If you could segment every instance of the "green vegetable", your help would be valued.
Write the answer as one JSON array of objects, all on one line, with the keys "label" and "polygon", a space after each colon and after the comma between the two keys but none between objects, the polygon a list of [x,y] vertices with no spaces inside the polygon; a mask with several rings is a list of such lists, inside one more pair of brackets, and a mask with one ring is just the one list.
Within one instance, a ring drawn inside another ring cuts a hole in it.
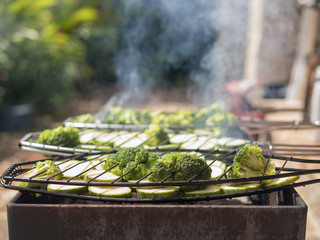
[{"label": "green vegetable", "polygon": [[73,118],[72,122],[87,123],[94,123],[95,119],[93,115],[89,113],[85,113],[87,114],[82,114],[77,116],[74,118]]},{"label": "green vegetable", "polygon": [[48,129],[42,132],[39,137],[37,143],[44,144],[59,146],[60,145],[68,147],[75,147],[79,145],[80,144],[80,140],[79,131],[77,128],[70,126],[65,127],[61,126],[58,127],[52,130]]},{"label": "green vegetable", "polygon": [[[275,174],[275,163],[272,161],[267,161],[262,154],[262,150],[259,148],[257,144],[247,144],[238,151],[233,160],[232,168],[227,174],[227,178],[239,178],[256,177],[266,175],[271,175]],[[266,180],[264,181],[268,182],[271,180]]]},{"label": "green vegetable", "polygon": [[[210,165],[211,171],[212,169],[211,175],[211,179],[216,179],[223,175],[225,171],[226,167],[226,164],[220,161],[216,160],[213,164]],[[212,162],[211,161],[207,161],[208,165]]]},{"label": "green vegetable", "polygon": [[253,183],[250,183],[241,185],[237,186],[227,185],[222,186],[222,193],[227,194],[242,193],[252,191],[254,191],[260,188],[260,185],[258,184]]},{"label": "green vegetable", "polygon": [[294,182],[300,178],[300,176],[293,176],[291,177],[285,177],[274,179],[271,181],[267,183],[263,184],[263,188],[271,188],[278,187],[290,184]]},{"label": "green vegetable", "polygon": [[119,178],[120,177],[110,172],[105,172],[104,170],[100,170],[96,169],[95,170],[91,170],[86,173],[84,177],[85,181],[89,180],[94,179],[94,181],[103,182],[110,182],[115,180]]},{"label": "green vegetable", "polygon": [[198,190],[187,192],[184,193],[186,197],[194,197],[209,196],[216,195],[221,193],[221,187],[217,185],[209,185],[204,189]]},{"label": "green vegetable", "polygon": [[[26,173],[24,177],[27,178],[41,179],[45,179],[45,180],[57,174],[59,175],[52,178],[53,179],[57,180],[62,179],[63,175],[64,174],[59,174],[57,173],[61,173],[60,169],[53,161],[49,160],[44,160],[46,161],[38,161],[33,169],[32,169],[27,172]],[[46,189],[47,185],[47,184],[42,183],[28,182],[19,182],[19,186],[21,187],[30,188],[39,188]]]},{"label": "green vegetable", "polygon": [[[195,153],[179,152],[173,152],[163,156],[162,158],[155,162],[151,169],[152,174],[147,179],[153,182],[159,182],[165,179],[170,176],[169,181],[184,181],[188,180],[193,177],[194,180],[203,180],[210,179],[211,175],[211,170],[208,166],[205,160],[199,156]],[[206,186],[195,186],[192,185],[180,187],[185,191],[189,191],[198,189]]]},{"label": "green vegetable", "polygon": [[[64,169],[67,170],[63,172],[63,177],[69,179],[67,178],[72,178],[78,175],[80,176],[76,177],[79,179],[83,179],[85,174],[83,172],[90,169],[93,165],[92,162],[88,161],[75,161],[71,164],[69,165]],[[80,173],[81,175],[79,175]]]},{"label": "green vegetable", "polygon": [[87,186],[83,185],[68,185],[52,184],[48,184],[47,189],[48,191],[64,193],[75,194],[82,194],[86,193],[88,189]]},{"label": "green vegetable", "polygon": [[[104,168],[106,170],[118,164],[119,165],[110,171],[115,174],[120,176],[126,174],[123,178],[125,180],[137,180],[141,178],[150,172],[150,169],[154,163],[159,159],[158,155],[151,153],[144,149],[140,148],[130,148],[124,148],[118,151],[116,154],[109,156],[105,159]],[[125,173],[130,172],[127,174]]]},{"label": "green vegetable", "polygon": [[194,122],[194,111],[190,110],[178,110],[168,116],[167,119],[166,123],[169,125],[180,125],[184,126],[187,125],[192,125]]},{"label": "green vegetable", "polygon": [[158,124],[150,124],[148,129],[147,129],[143,132],[147,135],[148,139],[145,143],[146,144],[152,146],[156,146],[170,143],[169,140],[169,138],[167,132]]},{"label": "green vegetable", "polygon": [[103,187],[89,186],[88,189],[90,195],[106,197],[123,198],[129,198],[131,195],[131,189],[128,187],[117,187],[107,186]]},{"label": "green vegetable", "polygon": [[176,186],[170,186],[166,187],[162,187],[149,189],[145,188],[138,188],[136,189],[138,197],[144,199],[159,199],[172,198],[179,197],[180,192],[180,188]]}]

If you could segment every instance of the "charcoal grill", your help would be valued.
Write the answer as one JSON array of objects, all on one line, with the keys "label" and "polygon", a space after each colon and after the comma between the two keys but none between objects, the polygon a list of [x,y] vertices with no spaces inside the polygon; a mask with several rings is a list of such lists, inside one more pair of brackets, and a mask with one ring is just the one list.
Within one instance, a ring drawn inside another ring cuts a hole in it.
[{"label": "charcoal grill", "polygon": [[[170,182],[168,178],[160,182],[152,183],[142,182],[145,177],[134,183],[116,181],[107,183],[90,181],[85,183],[76,181],[44,179],[46,180],[31,179],[20,177],[35,161],[14,164],[7,169],[1,177],[1,185],[6,188],[20,191],[8,205],[8,218],[10,239],[55,239],[77,239],[81,238],[102,239],[162,239],[166,238],[177,239],[238,239],[305,239],[307,206],[293,188],[318,183],[320,179],[305,180],[301,179],[296,182],[285,186],[267,189],[262,188],[254,191],[232,194],[224,194],[202,197],[181,197],[168,199],[141,199],[134,197],[123,199],[56,193],[38,189],[28,189],[19,187],[15,183],[22,181],[71,185],[104,186],[128,186],[132,187],[155,186],[175,186],[213,184],[223,184],[232,182],[257,181],[296,175],[302,176],[320,173],[320,169],[313,167],[318,165],[320,161],[300,158],[296,157],[300,155],[319,156],[319,146],[279,144],[268,142],[259,145],[263,148],[265,157],[279,162],[276,175],[230,180],[223,177],[215,180],[193,180],[177,182]],[[212,161],[220,160],[230,165],[236,150],[226,150],[212,149],[208,150],[194,149],[156,149],[150,150],[162,154],[172,151],[196,151]],[[86,151],[76,155],[58,156],[50,159],[57,161],[72,159],[86,161],[87,157],[113,153],[116,149],[106,152]],[[264,122],[258,122],[259,126],[255,130],[259,133],[274,129],[274,125]],[[278,129],[291,128],[301,129],[302,124],[288,122],[277,125]],[[290,167],[296,163],[310,164],[310,168],[304,168]],[[313,128],[319,126],[309,123],[305,126]],[[252,120],[246,125],[252,129]],[[49,236],[47,232],[55,232]]]},{"label": "charcoal grill", "polygon": [[[121,199],[57,193],[36,189],[27,189],[16,186],[16,182],[23,181],[64,184],[81,184],[101,186],[111,185],[140,187],[154,185],[154,186],[208,184],[221,184],[233,181],[259,181],[284,176],[303,175],[315,173],[319,173],[320,169],[305,169],[289,168],[289,164],[293,162],[302,162],[313,166],[319,164],[319,160],[311,160],[289,157],[266,155],[266,157],[282,162],[276,175],[233,180],[221,178],[216,180],[193,180],[177,182],[171,182],[167,179],[161,182],[152,183],[138,182],[134,183],[124,182],[96,182],[92,181],[84,183],[75,181],[46,179],[42,180],[24,178],[20,175],[29,169],[27,166],[36,162],[34,161],[14,164],[5,171],[1,178],[2,185],[6,188],[20,191],[8,205],[8,215],[9,235],[11,240],[18,239],[160,239],[238,239],[304,239],[305,235],[307,212],[307,206],[293,188],[319,182],[319,180],[300,181],[286,186],[268,189],[261,189],[245,193],[217,195],[205,197],[183,197],[168,199],[139,199],[134,197]],[[235,151],[198,151],[213,162],[219,160],[230,164]],[[86,153],[81,155],[55,157],[50,159],[57,161],[75,159],[85,161],[88,155],[93,156],[109,153],[90,154]],[[218,153],[222,154],[218,157],[214,157]]]},{"label": "charcoal grill", "polygon": [[98,240],[139,239],[143,240],[156,239],[200,239],[204,240],[211,239],[276,239],[301,240],[305,239],[307,206],[298,194],[292,188],[271,194],[259,196],[258,200],[241,202],[232,200],[214,201],[214,203],[207,201],[202,204],[117,204],[101,204],[94,202],[53,197],[45,195],[38,197],[32,194],[24,192],[18,194],[8,205],[8,214],[9,236],[10,240],[23,239],[53,239],[93,239]]}]

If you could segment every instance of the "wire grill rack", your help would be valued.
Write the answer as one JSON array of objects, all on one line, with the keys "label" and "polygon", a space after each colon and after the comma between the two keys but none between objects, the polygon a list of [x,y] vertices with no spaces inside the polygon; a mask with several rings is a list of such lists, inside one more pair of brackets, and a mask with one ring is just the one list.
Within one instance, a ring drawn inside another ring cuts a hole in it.
[{"label": "wire grill rack", "polygon": [[[149,146],[145,144],[157,136],[152,136],[148,137],[141,128],[132,128],[130,130],[116,129],[80,129],[80,138],[81,144],[74,147],[68,147],[68,143],[59,146],[36,143],[41,132],[34,132],[26,134],[20,141],[19,145],[21,149],[53,154],[70,155],[82,153],[96,153],[103,152],[107,150],[114,150],[118,148],[129,147],[143,147],[155,149],[162,149],[166,150],[173,149],[190,149],[195,150],[220,148],[221,149],[230,148],[233,144],[237,147],[251,141],[250,137],[243,131],[240,138],[227,137],[214,135],[210,132],[205,130],[197,129],[190,132],[188,127],[182,127],[178,130],[167,129],[170,142],[167,141],[161,142],[156,146]],[[99,143],[92,144],[89,142],[94,139],[99,140]],[[107,143],[112,143],[112,148],[108,145]]]},{"label": "wire grill rack", "polygon": [[[29,167],[33,165],[38,161],[33,161],[12,164],[1,176],[1,186],[5,188],[21,191],[25,191],[33,193],[45,194],[69,198],[109,202],[134,203],[152,203],[175,202],[186,202],[225,199],[273,192],[285,189],[308,185],[320,182],[320,179],[300,180],[285,186],[267,188],[263,188],[262,181],[272,179],[296,176],[310,175],[320,173],[320,168],[318,168],[320,160],[315,160],[298,158],[291,156],[278,156],[273,153],[273,146],[269,143],[269,148],[264,150],[264,156],[270,161],[271,159],[277,163],[276,174],[266,176],[245,178],[229,179],[225,177],[228,170],[223,173],[219,178],[207,180],[195,180],[197,174],[186,181],[170,181],[170,175],[159,182],[145,182],[144,180],[153,173],[151,172],[135,182],[125,182],[120,180],[126,175],[135,169],[130,170],[123,175],[111,182],[99,182],[94,180],[100,175],[86,181],[76,179],[81,175],[100,165],[103,161],[94,163],[82,172],[72,178],[61,180],[53,180],[55,176],[45,179],[37,179],[37,175],[31,178],[22,177],[24,173],[32,168]],[[116,198],[91,196],[87,194],[81,195],[65,193],[53,192],[45,190],[20,187],[17,182],[30,182],[34,183],[71,185],[86,186],[97,186],[136,187],[152,187],[202,185],[208,185],[212,184],[221,185],[230,183],[245,182],[251,182],[260,183],[260,189],[240,193],[226,194],[220,194],[208,196],[194,197],[186,197],[182,195],[176,198],[156,199],[141,199],[136,197],[126,198]],[[198,154],[202,155],[208,162],[208,168],[218,160],[223,162],[230,166],[233,158],[237,151],[235,150],[226,150],[222,151],[218,150],[197,150]],[[107,154],[115,153],[113,151],[101,153],[84,153],[67,157],[65,156],[59,156],[49,159],[55,161],[58,165],[72,160],[79,160],[79,164],[85,162],[91,161]],[[289,166],[293,163],[302,163],[307,164],[311,168],[299,168]],[[149,150],[161,155],[165,154],[171,151]],[[103,171],[101,174],[109,172],[112,168]],[[180,150],[178,151],[192,151],[190,150]],[[76,165],[72,165],[70,168],[76,167]],[[44,159],[39,161],[43,161],[48,159]],[[62,172],[69,170],[69,168]]]}]

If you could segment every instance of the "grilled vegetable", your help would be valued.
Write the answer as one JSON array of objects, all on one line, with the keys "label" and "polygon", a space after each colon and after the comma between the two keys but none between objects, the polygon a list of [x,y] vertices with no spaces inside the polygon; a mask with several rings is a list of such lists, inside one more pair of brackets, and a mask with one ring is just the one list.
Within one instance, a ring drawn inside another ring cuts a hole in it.
[{"label": "grilled vegetable", "polygon": [[70,126],[65,127],[61,126],[51,130],[49,129],[43,131],[40,135],[38,139],[37,143],[52,145],[56,146],[60,145],[68,147],[75,147],[79,145],[80,143],[79,131],[77,128]]},{"label": "grilled vegetable", "polygon": [[184,193],[186,197],[194,197],[209,196],[216,195],[221,193],[221,187],[217,185],[209,185],[204,189],[198,190],[187,192]]},{"label": "grilled vegetable", "polygon": [[[212,169],[211,175],[211,179],[216,179],[223,175],[223,172],[224,174],[226,168],[226,164],[220,161],[216,160],[213,164],[210,165],[211,171]],[[212,161],[207,161],[208,164],[212,163],[210,162]]]},{"label": "grilled vegetable", "polygon": [[67,178],[72,178],[77,176],[77,179],[83,179],[85,174],[83,172],[90,169],[92,166],[93,168],[93,163],[89,161],[83,161],[85,162],[79,161],[75,161],[73,160],[68,166],[67,163],[63,173],[63,177],[69,179]]},{"label": "grilled vegetable", "polygon": [[263,188],[271,188],[283,186],[290,184],[294,182],[300,178],[300,176],[294,176],[290,177],[284,177],[276,179],[273,179],[272,181],[265,184],[263,184]]},{"label": "grilled vegetable", "polygon": [[73,194],[82,194],[86,193],[88,189],[87,186],[83,185],[68,185],[52,184],[48,184],[47,189],[48,191],[64,193]]},{"label": "grilled vegetable", "polygon": [[145,143],[146,144],[152,146],[156,146],[170,143],[169,140],[168,134],[167,133],[160,125],[156,124],[150,124],[148,129],[147,129],[143,132],[147,135],[148,139]]},{"label": "grilled vegetable", "polygon": [[[169,181],[183,181],[188,180],[192,178],[195,180],[201,180],[210,179],[211,175],[211,170],[204,159],[200,157],[195,153],[179,152],[173,152],[165,155],[154,164],[151,169],[152,174],[147,179],[153,182],[160,182],[165,179],[168,178]],[[181,189],[184,191],[190,191],[198,189],[205,186],[183,186]]]},{"label": "grilled vegetable", "polygon": [[114,174],[110,172],[106,172],[103,170],[91,170],[86,173],[84,178],[86,181],[89,180],[93,179],[94,181],[105,182],[110,182],[115,180],[119,178],[119,176],[115,175]]},{"label": "grilled vegetable", "polygon": [[128,187],[114,187],[110,186],[103,187],[89,186],[88,189],[90,195],[106,197],[121,198],[127,198],[131,197],[131,189]]},{"label": "grilled vegetable", "polygon": [[[27,172],[26,173],[24,177],[26,178],[43,179],[47,179],[50,177],[55,176],[51,179],[55,179],[57,180],[62,179],[63,175],[61,172],[60,168],[52,161],[48,160],[44,161],[38,161],[33,169],[32,169]],[[39,188],[46,189],[47,185],[47,184],[42,183],[26,182],[19,182],[19,186],[21,187],[30,188]]]},{"label": "grilled vegetable", "polygon": [[149,189],[145,188],[138,188],[136,189],[138,197],[140,198],[147,199],[156,199],[173,198],[178,197],[180,193],[180,188],[176,186],[169,186],[167,187],[162,187]]},{"label": "grilled vegetable", "polygon": [[222,186],[221,191],[222,189],[222,193],[227,194],[242,193],[252,191],[259,189],[260,185],[258,184],[253,183],[249,183],[247,184],[240,185],[238,186],[226,185]]},{"label": "grilled vegetable", "polygon": [[85,113],[87,114],[82,114],[75,117],[72,121],[72,122],[87,123],[94,123],[95,119],[93,115],[89,113]]},{"label": "grilled vegetable", "polygon": [[[235,156],[233,160],[232,168],[227,174],[227,178],[239,178],[254,177],[266,175],[271,175],[275,174],[275,163],[272,161],[267,161],[262,154],[262,150],[259,148],[257,144],[248,144],[243,147],[240,150]],[[270,182],[270,180],[265,180],[264,179],[265,183]]]},{"label": "grilled vegetable", "polygon": [[137,180],[141,178],[150,172],[150,169],[155,162],[156,162],[159,157],[153,153],[149,153],[147,150],[140,148],[125,148],[120,150],[115,154],[107,158],[103,167],[106,170],[118,164],[118,166],[110,170],[113,173],[120,176],[125,175],[123,178],[125,180]]}]

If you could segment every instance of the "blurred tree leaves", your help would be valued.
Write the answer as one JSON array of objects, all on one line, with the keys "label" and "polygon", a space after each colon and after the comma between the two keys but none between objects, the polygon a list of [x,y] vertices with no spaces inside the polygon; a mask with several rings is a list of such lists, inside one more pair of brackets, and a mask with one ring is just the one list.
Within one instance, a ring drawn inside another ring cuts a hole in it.
[{"label": "blurred tree leaves", "polygon": [[[4,104],[31,103],[40,112],[52,113],[73,91],[77,83],[84,83],[95,78],[94,74],[95,62],[91,58],[95,57],[91,52],[94,39],[102,39],[110,33],[109,29],[116,27],[117,17],[112,8],[120,6],[113,5],[113,0],[106,1],[88,0],[3,0],[0,3],[0,13],[1,17],[0,29],[0,98]],[[98,59],[106,64],[110,63],[116,42],[111,40],[111,47],[106,47],[104,51],[104,58]],[[111,39],[117,39],[118,32],[111,30]],[[113,14],[105,14],[111,12]]]}]

